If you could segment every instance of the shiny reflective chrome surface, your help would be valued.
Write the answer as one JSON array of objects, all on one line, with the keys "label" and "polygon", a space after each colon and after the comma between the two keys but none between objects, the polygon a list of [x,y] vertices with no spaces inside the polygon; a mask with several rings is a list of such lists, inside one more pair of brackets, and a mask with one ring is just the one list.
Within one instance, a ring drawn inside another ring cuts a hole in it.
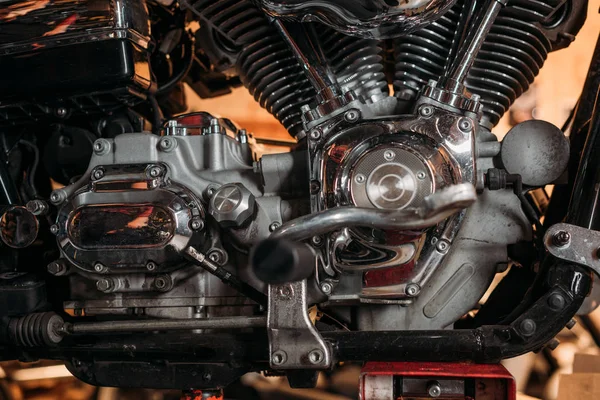
[{"label": "shiny reflective chrome surface", "polygon": [[278,17],[293,18],[299,21],[305,22],[317,20],[331,26],[338,31],[351,35],[372,38],[387,38],[394,37],[414,31],[425,25],[434,21],[453,5],[455,1],[437,0],[411,0],[401,1],[379,0],[255,0],[269,14]]},{"label": "shiny reflective chrome surface", "polygon": [[200,221],[204,214],[202,206],[196,196],[182,186],[168,182],[165,178],[166,168],[157,164],[142,165],[98,166],[91,173],[92,182],[78,191],[60,211],[56,224],[57,238],[64,256],[69,262],[86,272],[109,274],[147,270],[150,263],[153,272],[169,270],[185,263],[180,254],[201,226],[194,227],[194,221]]}]

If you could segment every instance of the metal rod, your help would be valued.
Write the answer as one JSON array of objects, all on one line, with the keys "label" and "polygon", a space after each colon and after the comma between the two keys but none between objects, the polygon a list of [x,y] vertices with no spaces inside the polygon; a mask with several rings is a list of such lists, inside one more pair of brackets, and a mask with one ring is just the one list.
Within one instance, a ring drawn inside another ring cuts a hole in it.
[{"label": "metal rod", "polygon": [[451,215],[471,205],[476,199],[475,190],[471,184],[462,184],[452,186],[428,196],[425,200],[425,207],[420,209],[400,210],[388,210],[353,207],[338,207],[322,211],[295,219],[284,224],[269,237],[296,241],[307,239],[314,236],[324,234],[339,229],[359,226],[383,229],[408,230],[422,229],[436,225]]},{"label": "metal rod", "polygon": [[174,331],[204,329],[233,329],[256,328],[265,328],[267,320],[265,316],[256,316],[254,317],[225,317],[205,319],[182,319],[148,320],[115,321],[95,322],[78,322],[71,324],[65,324],[64,334],[86,334],[109,333],[145,332],[152,331]]},{"label": "metal rod", "polygon": [[461,46],[456,58],[449,69],[447,76],[447,83],[458,85],[463,84],[499,12],[502,7],[506,4],[506,0],[489,0],[487,5],[477,17],[470,33],[467,37],[463,46]]},{"label": "metal rod", "polygon": [[298,62],[302,67],[305,74],[317,92],[320,101],[329,100],[337,97],[341,94],[341,90],[334,75],[327,62],[315,32],[313,26],[305,27],[306,24],[292,23],[285,25],[280,19],[274,19],[274,24],[276,28],[288,44]]},{"label": "metal rod", "polygon": [[217,277],[224,283],[228,285],[257,303],[266,307],[267,305],[267,296],[245,282],[241,281],[239,278],[220,266],[210,260],[202,253],[190,246],[185,251],[189,258],[196,263],[196,264]]}]

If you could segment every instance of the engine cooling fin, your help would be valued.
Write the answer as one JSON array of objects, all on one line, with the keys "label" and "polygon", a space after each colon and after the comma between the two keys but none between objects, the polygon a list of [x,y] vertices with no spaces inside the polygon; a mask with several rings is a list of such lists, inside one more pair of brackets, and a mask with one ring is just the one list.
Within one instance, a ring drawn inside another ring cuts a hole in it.
[{"label": "engine cooling fin", "polygon": [[351,90],[368,101],[375,102],[388,94],[388,86],[382,62],[382,50],[377,40],[365,39],[347,36],[327,27],[320,36],[321,41],[325,54],[331,65],[341,87],[345,90]]},{"label": "engine cooling fin", "polygon": [[236,54],[235,68],[243,83],[259,104],[276,117],[294,137],[302,130],[301,106],[309,103],[315,96],[315,92],[289,48],[265,16],[250,0],[199,0],[194,2],[190,1],[195,13],[200,15],[212,26],[216,41],[226,43],[231,42],[235,48],[230,50]]},{"label": "engine cooling fin", "polygon": [[[473,93],[480,95],[483,106],[484,121],[491,126],[495,126],[514,101],[527,90],[547,58],[549,52],[560,47],[566,47],[564,41],[571,42],[570,32],[556,37],[557,28],[564,24],[574,35],[582,25],[576,19],[580,13],[576,10],[571,10],[559,0],[510,0],[507,6],[501,10],[472,67],[466,80],[466,87]],[[459,0],[456,5],[437,21],[419,31],[394,41],[394,54],[396,69],[394,79],[394,89],[397,97],[404,99],[411,99],[429,79],[438,80],[447,66],[453,41],[461,27],[461,13],[466,12],[468,1]]]}]

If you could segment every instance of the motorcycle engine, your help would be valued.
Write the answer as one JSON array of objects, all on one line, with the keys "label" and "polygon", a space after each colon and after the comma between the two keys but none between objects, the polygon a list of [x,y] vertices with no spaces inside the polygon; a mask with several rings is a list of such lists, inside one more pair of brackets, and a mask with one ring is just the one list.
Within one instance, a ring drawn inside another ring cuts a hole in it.
[{"label": "motorcycle engine", "polygon": [[[477,303],[498,271],[507,266],[507,246],[531,238],[530,225],[511,189],[501,188],[491,195],[483,174],[496,166],[501,147],[489,129],[538,71],[530,64],[523,70],[510,69],[486,58],[487,51],[499,60],[523,45],[517,33],[507,31],[504,24],[518,22],[524,31],[535,31],[540,43],[535,54],[559,47],[552,30],[533,20],[516,19],[510,4],[500,13],[466,82],[473,94],[455,94],[438,83],[452,47],[430,41],[438,31],[458,36],[464,28],[459,17],[467,7],[463,4],[438,3],[425,14],[407,11],[410,7],[390,6],[375,13],[418,21],[402,29],[405,35],[393,41],[396,66],[393,97],[389,95],[379,41],[352,37],[327,29],[317,35],[341,91],[337,98],[323,99],[315,94],[281,36],[251,2],[235,0],[203,0],[182,4],[212,23],[196,32],[198,41],[213,41],[205,50],[210,56],[228,55],[234,69],[258,100],[307,145],[294,151],[255,158],[248,134],[227,120],[202,113],[181,116],[165,125],[162,137],[141,133],[97,139],[88,171],[75,183],[53,192],[51,202],[61,208],[53,230],[61,250],[61,258],[51,265],[55,275],[69,275],[73,298],[64,305],[76,315],[130,314],[170,318],[254,315],[257,304],[227,282],[189,262],[189,247],[260,292],[267,289],[249,265],[250,248],[270,237],[309,244],[315,257],[307,298],[360,330],[433,329],[449,327]],[[309,2],[263,2],[266,10],[285,10],[293,15],[316,15],[327,22],[342,16],[336,6]],[[483,79],[480,73],[483,67],[488,75],[513,73],[510,84]],[[233,49],[218,45],[210,26],[239,46]],[[362,23],[347,24],[345,33],[370,32]],[[363,11],[372,9],[363,3],[350,20],[368,21]],[[505,54],[499,52],[498,37],[515,43]],[[234,24],[245,28],[245,35],[232,28]]]},{"label": "motorcycle engine", "polygon": [[[212,71],[238,77],[257,101],[277,118],[299,142],[290,152],[258,156],[253,136],[230,121],[204,112],[179,115],[164,123],[160,136],[142,132],[96,138],[88,170],[71,184],[53,191],[49,200],[59,211],[50,231],[55,235],[61,256],[47,267],[52,275],[69,278],[70,296],[63,306],[71,315],[96,317],[125,316],[170,319],[207,319],[215,317],[267,317],[271,367],[280,369],[325,368],[332,358],[305,312],[313,304],[347,330],[372,331],[447,329],[476,306],[498,272],[507,270],[509,246],[532,240],[532,219],[512,184],[540,187],[555,181],[565,170],[569,148],[559,128],[537,121],[515,127],[501,144],[491,131],[505,111],[530,86],[549,52],[564,47],[581,26],[585,5],[551,0],[489,3],[496,16],[481,38],[469,33],[480,1],[308,1],[188,0],[175,4],[201,25],[195,33],[197,57],[209,60]],[[453,79],[462,44],[475,42],[480,46],[461,82]],[[532,162],[524,161],[522,149],[535,134],[537,150],[528,149]]]}]

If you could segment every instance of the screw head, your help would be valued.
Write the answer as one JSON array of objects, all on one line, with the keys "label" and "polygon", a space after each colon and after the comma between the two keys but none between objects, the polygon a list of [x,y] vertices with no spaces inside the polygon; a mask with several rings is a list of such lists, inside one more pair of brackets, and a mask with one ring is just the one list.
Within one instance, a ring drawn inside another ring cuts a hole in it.
[{"label": "screw head", "polygon": [[152,271],[156,270],[157,266],[154,262],[150,261],[146,263],[146,268],[148,271]]},{"label": "screw head", "polygon": [[279,366],[284,364],[287,360],[287,354],[283,351],[282,350],[278,350],[273,353],[271,359],[271,363],[274,365]]},{"label": "screw head", "polygon": [[52,192],[50,196],[50,200],[54,205],[58,205],[62,203],[65,199],[66,197],[66,193],[65,195],[64,191],[59,189]]},{"label": "screw head", "polygon": [[281,223],[277,222],[274,222],[269,225],[269,231],[272,232],[273,232],[281,227]]},{"label": "screw head", "polygon": [[534,333],[535,333],[537,327],[535,322],[531,319],[524,319],[519,325],[519,329],[521,333],[525,336],[530,336]]},{"label": "screw head", "polygon": [[432,115],[433,113],[433,109],[431,106],[425,105],[424,105],[419,110],[420,115],[424,117],[428,117]]},{"label": "screw head", "polygon": [[96,168],[92,173],[92,179],[94,180],[98,180],[104,177],[105,173],[103,169],[101,168]]},{"label": "screw head", "polygon": [[150,168],[149,173],[150,177],[154,178],[158,177],[162,175],[162,168],[158,166],[154,166]]},{"label": "screw head", "polygon": [[61,107],[57,109],[56,110],[56,115],[61,118],[65,117],[67,115],[68,111],[66,108],[62,107]]},{"label": "screw head", "polygon": [[470,119],[466,118],[461,118],[458,123],[458,126],[461,131],[466,132],[470,131],[472,128],[472,124]]},{"label": "screw head", "polygon": [[435,88],[437,85],[437,81],[433,79],[429,79],[428,84],[428,86]]},{"label": "screw head", "polygon": [[384,153],[384,159],[388,161],[390,161],[394,159],[395,157],[395,153],[391,150],[386,150]]},{"label": "screw head", "polygon": [[353,122],[357,121],[360,117],[360,113],[356,110],[350,110],[345,113],[344,117],[347,122]]},{"label": "screw head", "polygon": [[418,171],[416,175],[419,180],[424,180],[426,177],[426,173],[423,171]]},{"label": "screw head", "polygon": [[309,353],[308,358],[310,363],[314,365],[316,365],[322,363],[325,357],[323,351],[319,349],[314,349]]},{"label": "screw head", "polygon": [[440,396],[442,392],[439,382],[435,381],[428,384],[427,389],[429,396],[433,398],[436,398]]},{"label": "screw head", "polygon": [[357,174],[354,179],[357,184],[361,184],[365,182],[366,180],[366,179],[365,175],[361,174]]},{"label": "screw head", "polygon": [[311,238],[311,243],[315,246],[321,246],[323,243],[323,238],[320,236],[315,236]]},{"label": "screw head", "polygon": [[215,263],[220,264],[222,261],[222,256],[220,252],[215,250],[214,250],[210,252],[209,251],[208,258]]},{"label": "screw head", "polygon": [[320,284],[320,288],[323,293],[328,295],[332,292],[333,288],[333,285],[329,282],[323,282]]},{"label": "screw head", "polygon": [[110,143],[105,139],[99,139],[94,142],[93,149],[95,154],[101,156],[99,155],[103,155],[107,154],[110,149]]},{"label": "screw head", "polygon": [[288,299],[294,294],[292,289],[291,286],[287,285],[282,285],[277,289],[277,293],[279,298],[287,300]]},{"label": "screw head", "polygon": [[47,267],[47,271],[51,274],[57,276],[62,275],[65,271],[66,273],[66,267],[62,261],[56,260],[58,261],[51,262]]},{"label": "screw head", "polygon": [[94,266],[94,270],[99,273],[105,272],[106,268],[102,263],[96,263]]},{"label": "screw head", "polygon": [[50,226],[50,231],[53,235],[57,235],[58,234],[60,230],[58,225],[56,224],[54,224]]},{"label": "screw head", "polygon": [[554,310],[562,310],[565,306],[566,302],[564,297],[561,295],[557,293],[556,293],[549,296],[547,301],[549,306]]},{"label": "screw head", "polygon": [[318,129],[315,129],[311,130],[309,135],[312,140],[319,140],[321,137],[321,131]]},{"label": "screw head", "polygon": [[165,152],[169,152],[171,151],[176,147],[177,143],[175,139],[170,137],[163,137],[159,142],[159,149]]},{"label": "screw head", "polygon": [[444,253],[449,249],[449,245],[447,241],[443,240],[439,240],[436,245],[436,249],[440,252]]},{"label": "screw head", "polygon": [[554,234],[554,235],[552,239],[553,244],[558,247],[562,247],[567,245],[569,244],[571,240],[571,236],[569,232],[565,231],[559,231]]},{"label": "screw head", "polygon": [[106,279],[101,279],[96,282],[96,286],[98,290],[104,292],[109,291],[112,287],[112,283],[110,280]]},{"label": "screw head", "polygon": [[420,287],[418,284],[414,283],[411,283],[407,285],[405,289],[405,292],[407,296],[414,297],[418,295],[420,291]]},{"label": "screw head", "polygon": [[171,286],[171,281],[170,277],[166,276],[161,276],[157,277],[154,281],[154,285],[157,290],[164,292],[170,290]]},{"label": "screw head", "polygon": [[312,194],[316,194],[320,191],[321,187],[321,185],[318,181],[314,180],[313,179],[310,183],[310,193]]},{"label": "screw head", "polygon": [[192,219],[190,223],[190,228],[195,231],[200,230],[204,227],[204,222],[200,219]]}]

